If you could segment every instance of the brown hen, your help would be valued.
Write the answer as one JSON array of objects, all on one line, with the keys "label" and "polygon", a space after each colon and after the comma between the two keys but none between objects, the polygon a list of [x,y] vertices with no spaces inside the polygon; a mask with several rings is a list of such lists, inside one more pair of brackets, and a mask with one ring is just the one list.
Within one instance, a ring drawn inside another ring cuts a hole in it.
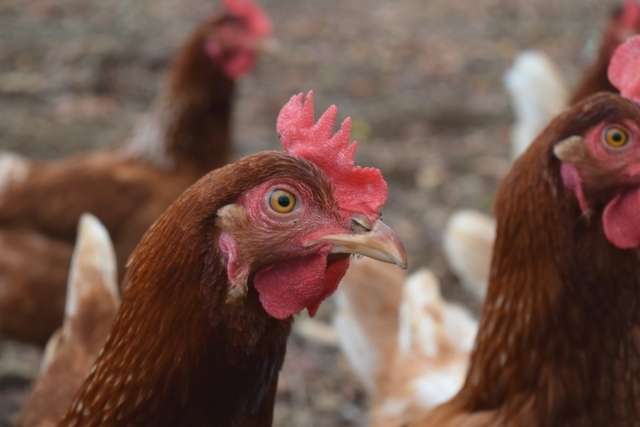
[{"label": "brown hen", "polygon": [[293,315],[306,308],[313,316],[321,302],[333,293],[348,267],[351,254],[360,254],[406,267],[406,253],[392,231],[381,222],[379,209],[386,199],[387,187],[378,170],[354,165],[355,144],[349,144],[350,121],[345,121],[339,131],[331,138],[336,112],[333,106],[315,124],[310,94],[303,105],[301,95],[293,97],[280,113],[277,129],[286,153],[272,151],[255,154],[209,173],[181,195],[147,232],[132,255],[123,290],[123,299],[108,340],[59,426],[147,425],[162,426],[271,426],[278,374],[282,365]]},{"label": "brown hen", "polygon": [[513,167],[500,188],[496,204],[498,226],[488,293],[468,374],[462,390],[449,402],[409,422],[406,426],[565,426],[574,425],[613,426],[640,424],[640,390],[637,386],[640,380],[640,265],[638,258],[640,227],[637,213],[640,209],[640,87],[635,72],[640,62],[640,35],[622,44],[611,61],[609,77],[623,95],[600,93],[580,102],[554,120]]},{"label": "brown hen", "polygon": [[[538,135],[550,122],[568,106],[598,92],[604,91],[618,93],[617,89],[611,84],[607,75],[607,69],[615,48],[629,37],[640,32],[640,2],[636,0],[626,0],[622,8],[614,13],[602,34],[602,43],[596,60],[583,74],[573,94],[570,93],[559,71],[547,56],[538,51],[526,51],[518,54],[513,65],[505,74],[505,85],[510,94],[516,119],[512,131],[511,148],[513,159],[523,153]],[[462,284],[483,300],[486,293],[490,260],[495,234],[495,220],[486,214],[475,210],[462,209],[455,212],[448,223],[444,233],[444,252],[448,263],[452,270],[460,279]]]}]

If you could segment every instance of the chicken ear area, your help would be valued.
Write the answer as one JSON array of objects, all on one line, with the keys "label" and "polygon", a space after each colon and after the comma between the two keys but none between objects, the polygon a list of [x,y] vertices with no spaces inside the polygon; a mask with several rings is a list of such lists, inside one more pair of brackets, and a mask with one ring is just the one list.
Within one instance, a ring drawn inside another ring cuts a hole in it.
[{"label": "chicken ear area", "polygon": [[290,259],[267,267],[257,272],[254,277],[253,284],[259,295],[260,302],[267,313],[276,319],[285,319],[307,308],[311,317],[314,317],[321,302],[333,293],[347,270],[349,263],[348,259],[333,262],[327,265],[327,259],[329,248],[328,250],[306,256]]},{"label": "chicken ear area", "polygon": [[608,240],[615,246],[621,249],[630,249],[640,246],[640,188],[634,188],[623,192],[614,197],[607,205],[603,213],[603,222],[605,234]]}]

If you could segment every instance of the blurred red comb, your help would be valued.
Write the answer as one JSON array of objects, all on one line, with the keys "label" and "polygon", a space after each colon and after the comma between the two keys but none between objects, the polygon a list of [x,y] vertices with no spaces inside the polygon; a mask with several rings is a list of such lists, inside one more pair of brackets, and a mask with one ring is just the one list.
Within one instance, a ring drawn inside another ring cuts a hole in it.
[{"label": "blurred red comb", "polygon": [[258,5],[248,0],[223,0],[222,2],[227,11],[232,15],[242,19],[246,21],[247,25],[251,32],[258,36],[265,36],[270,34],[272,26],[269,18],[265,11]]},{"label": "blurred red comb", "polygon": [[355,166],[354,159],[357,143],[350,144],[351,118],[345,119],[337,133],[332,136],[337,110],[335,105],[330,106],[315,124],[314,119],[313,94],[311,90],[303,104],[303,93],[293,96],[280,112],[276,126],[282,145],[287,153],[310,161],[324,171],[333,185],[334,196],[346,217],[351,213],[362,213],[372,221],[379,217],[379,210],[387,198],[387,185],[378,169]]},{"label": "blurred red comb", "polygon": [[608,77],[610,81],[616,88],[620,90],[621,95],[640,104],[640,73],[637,71],[640,70],[640,35],[636,35],[628,39],[617,48],[612,56],[608,70]]}]

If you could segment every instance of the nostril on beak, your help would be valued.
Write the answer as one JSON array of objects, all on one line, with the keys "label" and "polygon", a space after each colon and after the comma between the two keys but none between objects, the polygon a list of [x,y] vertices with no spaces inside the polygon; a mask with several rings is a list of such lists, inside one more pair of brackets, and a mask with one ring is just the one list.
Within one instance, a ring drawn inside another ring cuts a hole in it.
[{"label": "nostril on beak", "polygon": [[305,246],[311,246],[321,242],[328,242],[332,244],[332,248],[330,253],[346,253],[363,255],[375,259],[382,261],[396,264],[403,269],[407,269],[407,262],[406,253],[401,243],[393,231],[388,227],[378,218],[373,224],[366,217],[354,215],[351,219],[351,233],[326,235],[310,241],[306,242]]},{"label": "nostril on beak", "polygon": [[357,233],[365,233],[371,231],[373,227],[373,225],[369,219],[361,215],[355,214],[351,220],[351,224],[350,228],[352,232]]}]

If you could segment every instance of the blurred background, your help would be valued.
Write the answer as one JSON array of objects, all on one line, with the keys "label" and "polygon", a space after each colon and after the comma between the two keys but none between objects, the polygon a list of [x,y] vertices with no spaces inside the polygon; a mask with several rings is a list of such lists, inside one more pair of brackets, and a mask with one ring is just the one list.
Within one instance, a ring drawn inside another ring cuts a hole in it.
[{"label": "blurred background", "polygon": [[[576,82],[583,68],[596,57],[600,33],[610,13],[622,1],[580,0],[264,0],[260,2],[271,16],[280,48],[277,53],[263,56],[257,69],[239,83],[234,120],[235,157],[239,157],[262,150],[280,148],[275,131],[276,114],[293,93],[314,89],[316,112],[324,111],[331,103],[339,107],[338,119],[353,117],[352,139],[359,141],[358,164],[380,168],[389,185],[389,199],[383,210],[384,219],[398,234],[407,249],[411,270],[428,265],[441,279],[445,296],[477,308],[446,267],[441,250],[442,230],[450,213],[458,207],[474,207],[491,213],[494,194],[509,165],[509,140],[512,115],[501,77],[519,49],[535,48],[546,52],[557,64],[568,82]],[[0,0],[0,148],[47,160],[83,150],[115,147],[124,141],[156,95],[177,48],[201,19],[221,8],[215,0]],[[275,426],[365,426],[366,399],[358,382],[353,378],[339,352],[330,327],[332,301],[323,305],[317,318],[324,327],[293,333],[280,381]],[[0,426],[10,426],[37,371],[40,353],[36,349],[5,342],[0,345]]]}]

